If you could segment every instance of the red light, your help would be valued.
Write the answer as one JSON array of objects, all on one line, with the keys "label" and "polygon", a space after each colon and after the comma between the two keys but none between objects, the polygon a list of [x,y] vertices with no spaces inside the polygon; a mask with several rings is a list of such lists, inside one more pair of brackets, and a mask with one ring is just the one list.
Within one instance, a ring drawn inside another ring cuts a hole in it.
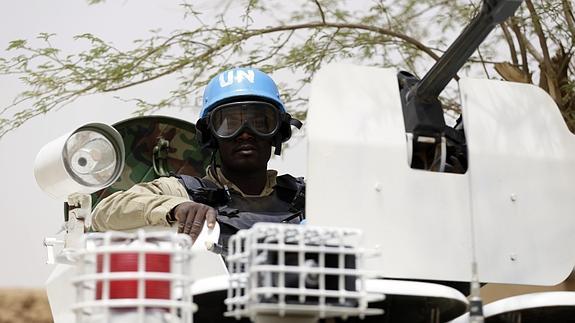
[{"label": "red light", "polygon": [[[138,299],[138,279],[130,279],[128,280],[109,280],[109,299]],[[138,253],[112,253],[110,256],[110,272],[130,272],[136,274],[138,273]],[[158,280],[146,279],[144,283],[145,287],[145,299],[170,299],[170,280]],[[145,255],[145,272],[153,272],[170,273],[170,255],[166,254],[149,253]],[[102,278],[96,283],[96,299],[102,299]],[[103,273],[103,255],[97,255],[97,273]]]}]

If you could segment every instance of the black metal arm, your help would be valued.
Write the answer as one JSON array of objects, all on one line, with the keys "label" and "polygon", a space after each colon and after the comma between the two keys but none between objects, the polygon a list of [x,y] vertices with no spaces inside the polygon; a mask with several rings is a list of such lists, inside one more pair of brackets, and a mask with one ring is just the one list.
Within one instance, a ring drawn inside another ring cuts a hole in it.
[{"label": "black metal arm", "polygon": [[474,18],[447,50],[444,55],[440,58],[420,81],[410,73],[402,72],[398,75],[400,85],[406,131],[413,134],[434,137],[443,134],[445,123],[441,104],[438,99],[439,95],[468,59],[495,27],[495,26],[514,14],[516,10],[521,4],[523,0],[484,0],[480,13]]}]

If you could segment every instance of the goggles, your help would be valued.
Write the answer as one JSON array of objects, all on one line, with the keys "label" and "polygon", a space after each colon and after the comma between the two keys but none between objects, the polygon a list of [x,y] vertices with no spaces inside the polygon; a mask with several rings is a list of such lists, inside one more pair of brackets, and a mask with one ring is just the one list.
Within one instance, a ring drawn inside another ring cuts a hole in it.
[{"label": "goggles", "polygon": [[217,137],[223,139],[229,139],[235,137],[243,131],[249,130],[256,135],[265,138],[273,137],[277,132],[280,127],[280,114],[278,108],[271,104],[265,102],[255,101],[246,101],[242,102],[233,102],[216,107],[210,114],[209,124],[211,132]]}]

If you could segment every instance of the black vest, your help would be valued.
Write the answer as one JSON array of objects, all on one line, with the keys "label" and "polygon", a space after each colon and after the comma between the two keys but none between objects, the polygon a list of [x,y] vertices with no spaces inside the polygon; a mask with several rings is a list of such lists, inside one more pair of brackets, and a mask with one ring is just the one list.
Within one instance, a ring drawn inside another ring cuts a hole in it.
[{"label": "black vest", "polygon": [[214,183],[207,179],[184,175],[177,175],[178,179],[185,186],[191,200],[214,207],[218,211],[217,220],[220,226],[220,234],[219,243],[227,249],[227,244],[230,236],[242,229],[247,229],[257,222],[288,223],[298,223],[305,218],[305,184],[302,178],[295,178],[290,175],[277,176],[277,183],[272,194],[260,197],[244,197],[237,191],[220,188]]}]

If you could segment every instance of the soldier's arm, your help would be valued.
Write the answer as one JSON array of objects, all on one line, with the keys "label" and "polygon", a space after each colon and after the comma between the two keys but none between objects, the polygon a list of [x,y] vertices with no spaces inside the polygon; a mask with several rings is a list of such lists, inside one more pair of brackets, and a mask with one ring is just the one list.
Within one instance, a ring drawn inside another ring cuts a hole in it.
[{"label": "soldier's arm", "polygon": [[152,225],[159,225],[170,226],[165,217],[169,211],[177,205],[190,200],[184,187],[179,182],[177,178],[171,177],[163,177],[150,182],[137,184],[126,191],[115,192],[100,202],[92,212],[92,229],[96,231],[117,230],[124,230],[137,228]]}]

